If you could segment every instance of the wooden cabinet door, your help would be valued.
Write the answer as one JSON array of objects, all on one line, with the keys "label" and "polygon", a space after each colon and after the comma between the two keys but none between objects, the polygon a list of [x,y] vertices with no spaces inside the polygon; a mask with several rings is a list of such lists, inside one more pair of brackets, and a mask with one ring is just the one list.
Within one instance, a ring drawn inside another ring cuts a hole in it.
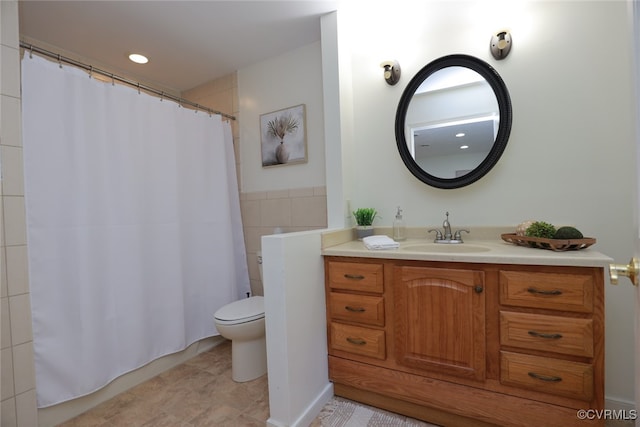
[{"label": "wooden cabinet door", "polygon": [[396,363],[410,367],[483,381],[485,377],[485,284],[483,271],[455,269],[397,266],[394,272],[394,297],[395,351]]}]

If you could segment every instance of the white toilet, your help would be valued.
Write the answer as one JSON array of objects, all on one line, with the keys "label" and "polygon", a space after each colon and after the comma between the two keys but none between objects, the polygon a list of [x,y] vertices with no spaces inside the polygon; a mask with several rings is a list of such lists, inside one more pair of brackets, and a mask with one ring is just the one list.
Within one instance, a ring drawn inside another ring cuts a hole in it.
[{"label": "white toilet", "polygon": [[[264,298],[260,296],[253,296],[249,298],[239,300],[226,305],[217,310],[214,316],[216,328],[223,337],[232,341],[232,379],[237,382],[244,382],[253,380],[267,373],[267,366],[265,330]],[[257,256],[259,264],[260,277],[262,281],[262,272],[261,253],[257,252]]]}]

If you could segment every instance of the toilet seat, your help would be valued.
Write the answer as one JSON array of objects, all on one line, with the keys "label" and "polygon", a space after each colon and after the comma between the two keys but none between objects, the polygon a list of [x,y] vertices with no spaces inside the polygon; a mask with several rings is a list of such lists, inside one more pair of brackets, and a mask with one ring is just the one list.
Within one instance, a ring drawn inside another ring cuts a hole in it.
[{"label": "toilet seat", "polygon": [[239,300],[226,305],[220,308],[214,315],[215,321],[222,325],[231,325],[245,323],[257,320],[264,318],[264,297],[260,296],[254,296],[249,298]]}]

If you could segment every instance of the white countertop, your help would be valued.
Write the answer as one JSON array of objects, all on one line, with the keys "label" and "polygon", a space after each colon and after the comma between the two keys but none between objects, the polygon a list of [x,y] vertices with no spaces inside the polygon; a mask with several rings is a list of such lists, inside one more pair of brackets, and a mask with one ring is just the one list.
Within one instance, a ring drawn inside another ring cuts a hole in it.
[{"label": "white countertop", "polygon": [[[330,256],[361,257],[369,258],[459,262],[507,264],[574,266],[607,267],[613,259],[593,249],[593,246],[582,250],[557,251],[525,247],[506,242],[500,239],[465,240],[463,244],[434,244],[433,239],[419,238],[411,238],[401,242],[399,249],[370,250],[366,248],[362,241],[351,240],[329,246],[325,245],[321,255]],[[472,249],[478,249],[483,250],[478,252],[468,252]],[[416,250],[416,246],[422,246],[422,250]]]}]

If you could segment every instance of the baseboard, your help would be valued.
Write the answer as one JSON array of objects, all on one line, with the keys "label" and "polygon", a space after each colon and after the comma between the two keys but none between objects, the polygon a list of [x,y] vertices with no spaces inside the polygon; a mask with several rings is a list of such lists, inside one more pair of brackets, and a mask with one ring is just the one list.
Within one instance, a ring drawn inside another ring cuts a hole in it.
[{"label": "baseboard", "polygon": [[290,424],[271,418],[268,419],[266,423],[267,427],[308,427],[318,415],[322,409],[333,396],[333,383],[329,382],[324,388],[294,422]]},{"label": "baseboard", "polygon": [[635,409],[635,403],[633,402],[614,399],[605,399],[605,408],[610,409],[616,411],[621,411],[628,412]]}]

